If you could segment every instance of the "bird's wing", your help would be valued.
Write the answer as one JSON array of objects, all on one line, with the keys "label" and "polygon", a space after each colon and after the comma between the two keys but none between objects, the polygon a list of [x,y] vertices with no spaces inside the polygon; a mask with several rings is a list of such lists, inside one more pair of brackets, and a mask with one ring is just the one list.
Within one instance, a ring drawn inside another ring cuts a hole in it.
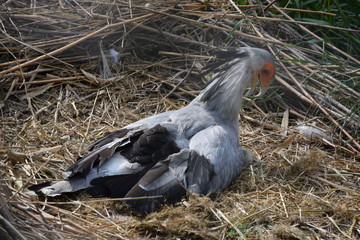
[{"label": "bird's wing", "polygon": [[69,167],[65,173],[66,180],[62,181],[50,182],[43,184],[30,186],[29,190],[41,195],[55,196],[65,192],[73,192],[83,189],[87,189],[90,194],[96,197],[104,196],[115,197],[123,197],[141,178],[146,172],[158,162],[165,159],[170,155],[180,151],[176,143],[174,134],[167,128],[158,124],[154,126],[141,125],[134,128],[125,128],[112,133],[96,142],[92,147],[92,151]]},{"label": "bird's wing", "polygon": [[103,137],[99,139],[87,146],[88,151],[92,151],[100,148],[101,147],[114,141],[117,139],[121,139],[125,137],[129,132],[130,131],[126,128],[124,128],[110,133]]},{"label": "bird's wing", "polygon": [[[233,178],[241,170],[232,170],[237,167],[241,169],[242,163],[242,158],[235,155],[241,153],[240,148],[236,139],[236,134],[229,134],[222,126],[212,126],[194,135],[190,141],[189,148],[183,149],[178,153],[173,154],[165,160],[159,162],[147,172],[133,188],[128,193],[125,197],[134,198],[134,200],[128,200],[127,203],[131,205],[140,212],[147,213],[154,211],[165,201],[170,203],[175,202],[185,195],[187,189],[200,194],[205,194],[221,190],[230,183]],[[235,141],[232,141],[232,135],[234,135]],[[149,198],[137,199],[144,196]]]},{"label": "bird's wing", "polygon": [[[167,129],[159,124],[149,128],[146,126],[139,128],[131,129],[125,128],[112,133],[105,137],[95,142],[91,147],[92,151],[82,158],[77,161],[67,169],[68,177],[69,178],[76,176],[86,176],[90,173],[92,169],[97,168],[97,172],[104,171],[110,171],[114,172],[112,176],[117,174],[111,169],[103,169],[107,167],[112,168],[117,167],[107,161],[119,162],[124,161],[119,158],[125,158],[125,163],[137,163],[143,166],[165,159],[168,155],[179,151],[171,135]],[[117,158],[114,154],[117,152],[122,153]],[[126,174],[123,169],[119,169],[121,174]],[[130,168],[128,174],[135,173]]]},{"label": "bird's wing", "polygon": [[186,193],[187,186],[198,185],[202,188],[205,189],[210,180],[213,176],[213,169],[210,162],[205,158],[197,154],[196,151],[188,149],[184,149],[170,156],[165,160],[159,162],[147,172],[133,188],[127,193],[126,198],[131,198],[134,200],[127,200],[126,202],[142,213],[149,213],[158,209],[160,205],[166,201],[168,203],[173,203],[179,201]]},{"label": "bird's wing", "polygon": [[[203,191],[204,194],[214,192],[221,191],[227,187],[236,176],[238,176],[242,168],[246,167],[248,160],[245,151],[240,147],[237,128],[229,124],[223,124],[221,125],[216,125],[199,132],[193,136],[189,144],[189,149],[195,149],[199,155],[209,160],[209,161],[213,167],[214,175],[210,182]],[[190,189],[194,188],[195,191],[198,186],[194,185],[195,186],[189,186]]]},{"label": "bird's wing", "polygon": [[95,142],[90,147],[91,152],[79,159],[66,170],[65,175],[67,178],[71,178],[75,176],[80,176],[85,177],[94,167],[99,167],[107,161],[110,157],[114,155],[115,151],[120,149],[131,144],[133,139],[143,134],[143,130],[141,129],[131,131],[127,128],[123,128],[104,137]]},{"label": "bird's wing", "polygon": [[[88,151],[92,151],[98,149],[103,146],[114,141],[114,140],[123,138],[127,136],[127,134],[129,135],[135,134],[136,134],[136,130],[140,130],[149,129],[157,125],[167,121],[169,117],[174,111],[169,111],[167,112],[161,113],[142,119],[127,126],[119,130],[110,133],[87,146]],[[129,130],[130,131],[132,132],[129,134]]]},{"label": "bird's wing", "polygon": [[[119,130],[113,132],[99,139],[88,146],[90,153],[79,159],[72,165],[68,168],[64,174],[64,177],[69,178],[76,176],[85,176],[95,167],[99,167],[105,163],[109,159],[113,156],[115,152],[126,150],[127,154],[126,156],[130,162],[136,162],[140,161],[140,163],[145,164],[149,159],[150,150],[160,146],[156,146],[156,142],[163,143],[162,139],[169,140],[170,143],[160,148],[156,153],[158,154],[166,154],[166,147],[174,147],[170,138],[169,133],[166,128],[160,126],[164,121],[165,123],[172,113],[172,110],[167,112],[158,114],[135,122]],[[133,145],[138,151],[132,150]],[[135,158],[136,154],[140,154],[140,157]]]}]

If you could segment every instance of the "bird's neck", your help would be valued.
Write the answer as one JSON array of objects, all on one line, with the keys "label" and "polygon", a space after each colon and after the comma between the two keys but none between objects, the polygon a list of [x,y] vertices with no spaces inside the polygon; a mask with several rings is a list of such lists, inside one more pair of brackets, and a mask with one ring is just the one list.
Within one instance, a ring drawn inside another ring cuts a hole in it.
[{"label": "bird's neck", "polygon": [[251,71],[244,65],[234,65],[232,68],[225,72],[215,75],[213,82],[206,87],[193,101],[203,105],[207,110],[217,112],[219,117],[230,121],[238,125],[239,115],[242,106],[242,102],[245,90],[252,77]]}]

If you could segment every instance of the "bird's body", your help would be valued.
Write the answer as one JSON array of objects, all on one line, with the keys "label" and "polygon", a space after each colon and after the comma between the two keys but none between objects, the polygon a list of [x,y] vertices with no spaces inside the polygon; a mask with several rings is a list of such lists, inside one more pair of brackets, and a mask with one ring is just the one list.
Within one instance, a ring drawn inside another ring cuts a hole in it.
[{"label": "bird's body", "polygon": [[[29,188],[39,195],[55,196],[65,192],[72,192],[86,188],[91,195],[98,197],[102,196],[135,198],[126,202],[142,213],[148,213],[154,211],[165,201],[170,203],[177,201],[186,194],[186,189],[199,194],[206,194],[224,190],[251,159],[251,154],[246,150],[240,147],[239,138],[239,113],[244,92],[246,88],[254,86],[264,66],[271,67],[264,72],[269,75],[262,87],[268,87],[268,83],[274,76],[273,60],[270,54],[263,50],[254,48],[238,48],[235,53],[235,58],[226,64],[225,68],[215,74],[214,79],[189,105],[179,110],[162,113],[140,120],[106,136],[90,145],[90,153],[70,166],[66,173],[66,180],[33,186]],[[134,199],[146,196],[151,198]]]}]

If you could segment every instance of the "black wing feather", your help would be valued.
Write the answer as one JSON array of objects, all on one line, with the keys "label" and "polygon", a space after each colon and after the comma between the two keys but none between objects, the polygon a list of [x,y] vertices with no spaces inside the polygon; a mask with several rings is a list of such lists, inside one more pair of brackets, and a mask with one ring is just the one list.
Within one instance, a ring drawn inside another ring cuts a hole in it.
[{"label": "black wing feather", "polygon": [[[126,198],[134,198],[134,200],[128,200],[125,202],[135,208],[139,212],[145,214],[155,211],[166,201],[168,203],[173,203],[179,201],[186,193],[185,189],[176,178],[171,178],[173,179],[162,186],[150,191],[145,190],[141,185],[152,182],[157,181],[165,174],[169,174],[169,161],[165,160],[160,162],[145,174],[138,184],[137,184],[127,193]],[[135,199],[144,196],[148,198]]]},{"label": "black wing feather", "polygon": [[154,164],[152,164],[145,168],[139,172],[134,174],[109,176],[98,178],[91,181],[91,187],[87,189],[87,193],[94,197],[102,197],[121,198],[125,196],[128,192],[146,173]]},{"label": "black wing feather", "polygon": [[91,144],[86,148],[90,151],[92,151],[98,149],[103,146],[113,141],[118,138],[123,138],[128,134],[129,130],[125,128],[118,130],[110,133],[103,137],[97,140]]},{"label": "black wing feather", "polygon": [[174,141],[172,140],[170,135],[166,128],[159,125],[157,125],[152,128],[144,130],[131,131],[127,129],[123,129],[113,133],[95,142],[90,148],[94,150],[77,161],[66,170],[66,172],[70,172],[69,178],[76,176],[81,176],[85,177],[94,167],[99,167],[117,151],[118,151],[132,163],[137,162],[143,165],[152,164],[164,159],[174,153],[179,151],[179,149]]},{"label": "black wing feather", "polygon": [[191,151],[191,156],[186,170],[185,173],[186,184],[187,188],[192,190],[195,192],[202,194],[207,194],[208,184],[215,174],[212,163],[206,158],[203,156],[194,151]]},{"label": "black wing feather", "polygon": [[179,152],[179,149],[176,144],[171,138],[170,134],[166,128],[159,125],[158,125],[145,131],[139,137],[133,144],[131,148],[129,147],[124,149],[121,153],[124,156],[131,162],[137,162],[141,164],[148,164],[156,162],[163,160],[173,153]]},{"label": "black wing feather", "polygon": [[193,190],[197,193],[206,194],[208,185],[215,173],[214,172],[213,167],[210,161],[193,150],[183,149],[180,153],[174,154],[167,159],[159,162],[144,175],[139,182],[130,190],[126,196],[134,198],[146,196],[151,198],[129,200],[125,202],[133,207],[138,211],[142,213],[149,213],[157,210],[164,202],[171,203],[179,201],[186,193],[186,188]]}]

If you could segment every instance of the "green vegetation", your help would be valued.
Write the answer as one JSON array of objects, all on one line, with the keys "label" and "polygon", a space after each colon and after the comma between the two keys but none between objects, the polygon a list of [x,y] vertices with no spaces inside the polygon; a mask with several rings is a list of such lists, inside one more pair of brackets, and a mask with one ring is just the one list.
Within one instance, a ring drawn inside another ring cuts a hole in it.
[{"label": "green vegetation", "polygon": [[[296,20],[315,23],[322,25],[327,25],[357,30],[360,30],[360,0],[344,0],[340,1],[336,0],[309,0],[305,1],[295,0],[290,1],[286,0],[281,0],[277,2],[278,7],[294,8],[304,10],[308,10],[310,12],[287,11],[287,13]],[[308,28],[326,41],[355,57],[360,57],[360,32],[352,32],[335,29],[323,28],[315,26]],[[311,12],[310,11],[318,11],[336,14],[336,16]]]}]

